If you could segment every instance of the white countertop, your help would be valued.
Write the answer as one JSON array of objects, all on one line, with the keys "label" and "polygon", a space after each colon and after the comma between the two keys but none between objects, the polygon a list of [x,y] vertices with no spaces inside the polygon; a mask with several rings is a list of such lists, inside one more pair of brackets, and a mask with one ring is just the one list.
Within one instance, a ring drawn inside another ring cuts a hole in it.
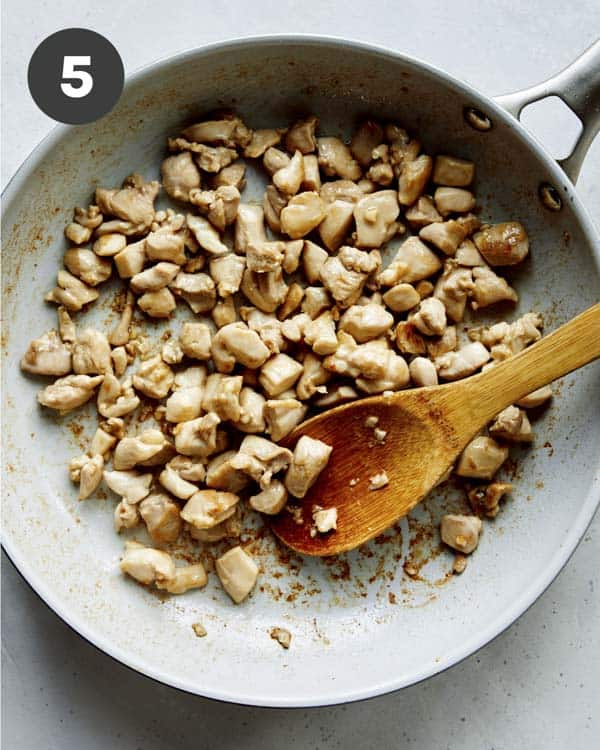
[{"label": "white countertop", "polygon": [[[247,750],[278,748],[403,748],[469,750],[586,749],[600,744],[600,573],[600,520],[597,516],[564,572],[520,620],[479,653],[441,675],[399,693],[348,706],[307,710],[271,710],[232,706],[190,696],[155,683],[118,664],[82,640],[48,610],[3,557],[2,574],[2,738],[6,748],[25,750],[77,750],[185,748],[222,750],[242,746]],[[554,0],[497,0],[493,3],[419,1],[381,2],[298,0],[210,3],[188,0],[166,5],[144,1],[103,3],[79,0],[3,0],[3,76],[2,185],[53,124],[35,107],[26,87],[27,63],[37,44],[55,30],[72,26],[89,27],[107,36],[120,51],[127,73],[152,60],[188,48],[235,36],[285,32],[329,34],[377,43],[427,60],[493,95],[538,82],[569,62],[595,39],[600,29],[600,8],[595,0],[586,0],[567,6]],[[579,181],[580,195],[596,221],[600,219],[600,137],[589,153]]]}]

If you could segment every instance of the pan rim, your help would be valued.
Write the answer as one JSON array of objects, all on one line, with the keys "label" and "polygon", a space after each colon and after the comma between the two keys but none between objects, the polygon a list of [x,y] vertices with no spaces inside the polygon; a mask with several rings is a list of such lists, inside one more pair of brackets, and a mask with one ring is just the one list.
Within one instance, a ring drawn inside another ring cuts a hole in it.
[{"label": "pan rim", "polygon": [[[600,480],[597,474],[561,546],[552,557],[552,563],[520,595],[503,614],[477,635],[449,652],[441,664],[432,663],[399,677],[391,677],[357,690],[346,690],[337,685],[320,696],[298,699],[264,691],[260,694],[247,695],[242,692],[207,689],[159,669],[117,647],[79,616],[72,616],[35,571],[28,569],[27,561],[2,528],[1,542],[6,553],[21,575],[42,600],[72,629],[90,643],[123,665],[158,682],[191,694],[226,702],[260,707],[293,708],[336,705],[372,698],[408,687],[444,671],[478,651],[498,636],[526,611],[550,585],[566,564],[585,533],[600,502]],[[352,49],[422,69],[473,100],[473,104],[485,105],[486,111],[512,128],[550,172],[555,182],[568,196],[577,219],[588,238],[596,264],[600,266],[600,238],[588,212],[581,202],[571,181],[541,144],[514,118],[492,99],[469,84],[420,59],[361,41],[333,36],[290,34],[246,36],[215,42],[161,58],[139,68],[127,76],[124,91],[145,79],[161,73],[167,68],[219,52],[232,51],[249,47],[290,45],[327,46],[341,50]],[[18,195],[21,184],[33,168],[77,126],[56,125],[32,150],[9,181],[3,192],[3,211]]]}]

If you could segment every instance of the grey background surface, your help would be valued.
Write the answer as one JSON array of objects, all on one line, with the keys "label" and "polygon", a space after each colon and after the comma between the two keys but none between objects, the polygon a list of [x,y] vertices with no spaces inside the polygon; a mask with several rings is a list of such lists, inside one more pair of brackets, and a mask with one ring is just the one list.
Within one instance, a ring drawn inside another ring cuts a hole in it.
[{"label": "grey background surface", "polygon": [[[4,557],[2,568],[2,738],[6,750],[73,750],[185,748],[227,750],[241,745],[247,750],[270,748],[395,748],[509,750],[568,747],[577,750],[595,747],[600,741],[600,609],[599,598],[600,520],[598,516],[565,570],[537,603],[514,625],[485,649],[456,667],[424,683],[395,694],[354,705],[310,710],[270,710],[231,706],[193,697],[154,683],[113,662],[77,636],[40,602]],[[129,72],[152,60],[208,42],[242,35],[285,32],[332,34],[381,44],[427,60],[493,95],[533,84],[567,63],[600,35],[600,7],[595,0],[575,0],[567,6],[554,0],[498,1],[493,3],[413,1],[397,2],[267,1],[215,3],[190,0],[176,2],[97,3],[89,0],[4,0],[2,80],[3,90],[2,185],[53,124],[36,108],[26,88],[27,63],[37,44],[53,31],[70,26],[87,26],[107,36],[118,49]],[[597,223],[600,218],[600,137],[590,151],[579,182],[581,196]],[[540,112],[529,118],[549,144],[560,150],[568,130],[557,115]]]}]

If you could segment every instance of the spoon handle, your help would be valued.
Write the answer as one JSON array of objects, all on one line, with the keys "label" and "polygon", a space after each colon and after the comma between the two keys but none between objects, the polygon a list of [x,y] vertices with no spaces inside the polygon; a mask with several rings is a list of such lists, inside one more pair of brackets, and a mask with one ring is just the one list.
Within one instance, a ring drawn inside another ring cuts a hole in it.
[{"label": "spoon handle", "polygon": [[526,395],[587,364],[600,356],[600,303],[597,303],[528,348],[486,372],[471,379],[468,389],[470,399],[476,399],[476,410],[479,415],[491,418],[505,408]]}]

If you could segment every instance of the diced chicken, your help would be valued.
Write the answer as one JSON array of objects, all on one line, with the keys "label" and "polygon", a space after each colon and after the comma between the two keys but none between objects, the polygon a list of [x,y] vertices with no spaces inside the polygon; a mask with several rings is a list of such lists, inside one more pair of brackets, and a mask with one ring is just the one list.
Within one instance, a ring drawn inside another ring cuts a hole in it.
[{"label": "diced chicken", "polygon": [[142,473],[132,470],[104,470],[103,477],[105,482],[109,488],[129,504],[134,505],[138,503],[146,497],[150,492],[150,488],[153,477],[150,473]]},{"label": "diced chicken", "polygon": [[218,120],[209,120],[191,125],[182,131],[183,137],[195,143],[219,145],[230,147],[235,147],[236,145],[245,146],[251,141],[252,135],[251,131],[246,127],[240,118],[236,117],[226,117]]},{"label": "diced chicken", "polygon": [[325,203],[330,203],[339,200],[353,204],[362,198],[365,194],[359,185],[351,180],[344,179],[342,180],[328,181],[323,184],[320,191],[320,195]]},{"label": "diced chicken", "polygon": [[265,241],[259,245],[249,244],[246,251],[246,266],[250,271],[259,273],[274,272],[278,271],[282,265],[284,256],[285,244],[283,241]]},{"label": "diced chicken", "polygon": [[194,154],[194,158],[197,164],[202,171],[212,173],[218,173],[237,159],[238,155],[235,149],[222,146],[210,146],[203,144],[188,141],[184,138],[181,137],[168,139],[168,147],[172,151],[188,150]]},{"label": "diced chicken", "polygon": [[399,351],[404,354],[414,354],[421,355],[427,353],[427,347],[426,342],[422,335],[412,321],[402,321],[398,323],[394,332],[395,343]]},{"label": "diced chicken", "polygon": [[285,476],[285,485],[289,493],[295,497],[303,498],[327,465],[332,451],[332,447],[323,442],[304,435],[298,441],[295,447],[291,462]]},{"label": "diced chicken", "polygon": [[96,388],[102,381],[104,376],[74,375],[68,375],[57,380],[39,393],[37,399],[41,405],[66,413],[86,403],[93,395]]},{"label": "diced chicken", "polygon": [[249,594],[255,586],[258,575],[258,567],[252,559],[241,547],[237,546],[231,549],[216,560],[215,564],[216,570],[222,585],[225,590],[236,604],[241,603]]},{"label": "diced chicken", "polygon": [[516,406],[513,405],[506,408],[498,414],[489,427],[489,433],[492,437],[514,442],[531,442],[534,437],[529,419],[526,412]]},{"label": "diced chicken", "polygon": [[100,257],[90,249],[82,247],[74,247],[67,250],[63,259],[64,264],[68,271],[87,285],[94,287],[102,283],[108,279],[112,272],[112,265],[111,261]]},{"label": "diced chicken", "polygon": [[138,294],[157,291],[165,287],[173,280],[180,270],[179,266],[173,263],[165,262],[160,262],[155,265],[133,276],[130,281],[130,286],[133,291]]},{"label": "diced chicken", "polygon": [[383,142],[384,135],[383,130],[380,124],[372,120],[367,120],[361,123],[353,135],[351,140],[350,149],[354,157],[363,168],[368,167],[372,160],[372,151]]},{"label": "diced chicken", "polygon": [[357,391],[351,386],[342,384],[327,387],[327,393],[314,400],[313,405],[318,408],[327,409],[357,399],[359,395]]},{"label": "diced chicken", "polygon": [[238,453],[235,451],[226,451],[213,457],[209,462],[206,473],[206,485],[211,488],[237,494],[249,484],[250,479],[246,473],[233,467],[232,461]]},{"label": "diced chicken", "polygon": [[472,210],[475,206],[475,196],[469,191],[461,188],[453,187],[438,187],[434,194],[434,199],[436,207],[440,214],[445,217],[452,213],[466,213]]},{"label": "diced chicken", "polygon": [[551,386],[545,386],[529,394],[516,402],[516,405],[527,409],[531,408],[535,408],[541,405],[552,397],[552,390]]},{"label": "diced chicken", "polygon": [[483,525],[481,519],[477,516],[472,516],[448,514],[442,517],[440,528],[441,537],[443,542],[454,549],[464,554],[468,554],[474,551],[478,544]]},{"label": "diced chicken", "polygon": [[209,456],[217,450],[217,427],[221,421],[219,417],[213,413],[209,413],[204,416],[191,420],[178,423],[174,429],[175,445],[177,452],[186,456],[205,457]]},{"label": "diced chicken", "polygon": [[174,542],[178,537],[182,528],[182,523],[178,506],[167,494],[160,492],[155,492],[143,499],[139,506],[139,512],[146,525],[149,534],[153,541],[159,544]]},{"label": "diced chicken", "polygon": [[272,272],[262,273],[257,273],[246,269],[243,276],[241,290],[252,304],[264,312],[269,313],[274,312],[277,308],[284,300],[287,294],[288,287],[283,278],[281,269]]},{"label": "diced chicken", "polygon": [[320,192],[321,186],[321,178],[317,156],[313,154],[303,155],[303,162],[304,176],[301,185],[301,190]]},{"label": "diced chicken", "polygon": [[209,275],[202,273],[192,273],[190,274],[180,271],[175,278],[170,284],[169,287],[175,295],[182,297],[188,304],[194,313],[203,313],[212,310],[216,302],[216,290],[215,283]]},{"label": "diced chicken", "polygon": [[303,365],[286,354],[280,353],[272,357],[262,366],[259,381],[262,387],[271,398],[275,397],[282,393],[294,385],[303,371]]},{"label": "diced chicken", "polygon": [[197,241],[200,247],[208,253],[215,256],[224,255],[230,252],[230,249],[221,241],[219,233],[208,220],[200,216],[196,216],[192,214],[187,214],[186,221],[188,227]]},{"label": "diced chicken", "polygon": [[162,450],[166,441],[160,430],[154,429],[143,431],[138,437],[125,437],[119,441],[115,449],[113,457],[113,466],[115,470],[120,471],[132,469],[137,465],[152,458]]},{"label": "diced chicken", "polygon": [[[271,353],[278,353],[284,346],[284,341],[281,322],[274,315],[265,313],[255,308],[241,307],[240,313],[250,329],[258,334],[265,345]],[[288,288],[292,289],[293,285]]]},{"label": "diced chicken", "polygon": [[489,267],[474,267],[472,273],[473,275],[472,306],[474,310],[484,307],[503,301],[518,302],[518,296],[515,290],[509,285],[505,279],[497,275]]},{"label": "diced chicken", "polygon": [[[325,204],[324,217],[318,227],[319,234],[326,247],[333,252],[341,246],[351,230],[355,214],[358,209],[354,204],[341,200],[335,200],[329,203]],[[364,226],[362,232],[363,238],[370,234],[374,237],[376,230],[369,224]],[[385,212],[380,211],[378,221],[374,222],[381,227],[384,223]],[[374,244],[367,244],[368,248],[378,246]]]},{"label": "diced chicken", "polygon": [[417,386],[433,386],[438,384],[438,378],[436,369],[434,364],[427,358],[418,356],[409,363],[409,372],[413,383]]},{"label": "diced chicken", "polygon": [[420,297],[417,291],[411,284],[405,283],[401,283],[394,286],[383,294],[383,303],[394,312],[404,312],[409,310],[416,306],[420,301]]},{"label": "diced chicken", "polygon": [[281,232],[281,212],[287,205],[289,197],[282,194],[276,189],[274,185],[268,185],[265,192],[262,206],[264,214],[264,218],[272,232]]},{"label": "diced chicken", "polygon": [[217,292],[222,297],[226,297],[235,293],[239,290],[246,265],[246,261],[243,257],[232,253],[226,255],[210,259],[210,275],[217,286]]},{"label": "diced chicken", "polygon": [[425,244],[415,237],[410,237],[400,246],[389,266],[377,275],[377,282],[383,286],[394,286],[400,282],[410,283],[424,279],[437,272],[442,265],[438,257]]},{"label": "diced chicken", "polygon": [[471,269],[458,266],[456,260],[450,259],[445,262],[443,274],[438,278],[434,290],[434,297],[442,303],[449,318],[455,322],[463,320],[468,295],[474,291],[475,286],[473,281]]},{"label": "diced chicken", "polygon": [[217,328],[220,328],[237,321],[237,311],[235,305],[233,296],[229,296],[217,302],[211,312],[211,316]]},{"label": "diced chicken", "polygon": [[96,204],[104,215],[116,217],[115,220],[103,223],[97,231],[104,230],[129,235],[137,235],[145,233],[149,229],[154,217],[154,201],[160,189],[160,184],[155,181],[146,183],[139,175],[133,175],[123,183],[123,189],[113,189],[97,188],[95,196]]},{"label": "diced chicken", "polygon": [[430,339],[426,342],[426,350],[429,356],[433,359],[435,359],[443,354],[457,349],[458,342],[456,328],[455,326],[448,326],[440,338]]},{"label": "diced chicken", "polygon": [[128,291],[125,303],[118,323],[108,336],[109,343],[113,346],[124,346],[129,342],[131,321],[132,321],[135,298],[132,293]]},{"label": "diced chicken", "polygon": [[303,238],[322,222],[325,217],[325,206],[318,193],[311,191],[306,191],[293,196],[289,201],[286,207],[282,209],[280,216],[281,230],[293,239]]},{"label": "diced chicken", "polygon": [[289,155],[283,151],[274,147],[270,147],[265,152],[263,159],[263,165],[268,174],[272,176],[278,171],[289,165],[291,160]]},{"label": "diced chicken", "polygon": [[104,464],[104,457],[100,454],[91,455],[84,454],[81,456],[70,461],[69,468],[69,473],[72,481],[79,483],[79,494],[78,496],[80,500],[87,499],[98,487],[102,479]]},{"label": "diced chicken", "polygon": [[239,498],[236,494],[211,489],[197,491],[189,499],[181,511],[181,518],[194,527],[200,529],[209,529],[230,517],[235,511]]},{"label": "diced chicken", "polygon": [[521,351],[528,345],[535,342],[541,338],[542,318],[538,313],[526,313],[522,317],[510,324],[503,321],[488,328],[472,329],[468,333],[471,339],[481,341],[485,346],[489,347],[494,360],[503,360]]},{"label": "diced chicken", "polygon": [[312,284],[319,281],[321,271],[329,256],[326,250],[325,250],[315,243],[305,239],[302,255],[303,270],[308,282]]},{"label": "diced chicken", "polygon": [[[394,320],[392,315],[388,312],[379,304],[368,304],[364,305],[355,305],[346,310],[339,322],[339,330],[348,332],[357,342],[362,343],[378,337],[390,330]],[[333,352],[318,352],[316,353],[328,354]]]},{"label": "diced chicken", "polygon": [[446,325],[446,311],[443,303],[438,299],[434,297],[429,297],[421,301],[417,311],[411,318],[412,322],[421,333],[428,336],[437,336],[442,335]]},{"label": "diced chicken", "polygon": [[176,339],[168,339],[163,345],[161,349],[161,357],[166,364],[173,365],[180,363],[183,359],[184,355],[179,343]]},{"label": "diced chicken", "polygon": [[208,378],[205,385],[202,398],[202,407],[205,411],[215,413],[222,420],[226,420],[239,421],[241,414],[241,410],[239,399],[243,381],[243,376],[228,376],[217,373],[212,373]]},{"label": "diced chicken", "polygon": [[148,585],[153,583],[160,584],[166,583],[175,579],[175,565],[170,555],[162,551],[145,547],[135,542],[126,542],[125,547],[125,553],[120,564],[121,571],[143,584]]},{"label": "diced chicken", "polygon": [[234,423],[236,428],[242,432],[247,433],[260,433],[265,431],[266,425],[264,415],[265,398],[250,387],[243,387],[239,395],[240,416],[238,420]]},{"label": "diced chicken", "polygon": [[459,266],[462,266],[470,268],[478,266],[484,266],[487,264],[473,242],[467,239],[462,242],[458,248],[454,257]]},{"label": "diced chicken", "polygon": [[99,237],[94,243],[92,247],[94,254],[103,258],[115,256],[123,251],[127,245],[126,237],[119,233],[106,233]]},{"label": "diced chicken", "polygon": [[474,235],[473,240],[478,250],[488,263],[493,266],[501,266],[512,265],[522,262],[529,253],[529,244],[528,235],[520,222],[510,221],[492,225],[487,225]]},{"label": "diced chicken", "polygon": [[398,198],[401,205],[409,206],[416,202],[423,193],[431,175],[433,162],[430,156],[422,155],[413,160],[405,163],[402,167],[398,180],[399,189],[398,194]]},{"label": "diced chicken", "polygon": [[468,214],[465,216],[439,223],[430,224],[422,228],[419,232],[419,237],[430,242],[436,247],[449,256],[453,256],[466,237],[478,228],[480,223],[478,219],[472,214]]},{"label": "diced chicken", "polygon": [[485,436],[478,436],[469,443],[461,455],[455,470],[456,474],[463,477],[475,478],[491,480],[500,467],[508,457],[509,452],[507,447],[499,444],[492,438]]},{"label": "diced chicken", "polygon": [[189,151],[185,151],[180,153],[166,158],[162,163],[161,168],[162,184],[167,194],[174,199],[184,201],[189,201],[190,190],[199,188],[201,184],[201,178],[200,173]]},{"label": "diced chicken", "polygon": [[407,221],[413,226],[417,228],[421,228],[433,223],[443,222],[443,218],[438,211],[432,198],[426,195],[420,197],[416,203],[405,211],[405,216]]},{"label": "diced chicken", "polygon": [[158,583],[156,588],[163,589],[172,594],[182,594],[192,589],[202,588],[207,585],[208,579],[206,572],[201,562],[175,568],[175,578],[164,583]]},{"label": "diced chicken", "polygon": [[389,485],[389,479],[387,473],[383,471],[369,477],[368,491],[375,491],[383,488]]},{"label": "diced chicken", "polygon": [[107,373],[98,392],[97,403],[97,407],[100,414],[107,418],[121,417],[134,411],[140,405],[140,399],[135,393],[132,386],[132,379],[129,377],[120,382],[117,377],[110,373]]},{"label": "diced chicken", "polygon": [[165,287],[157,291],[147,292],[138,298],[137,303],[141,310],[143,310],[148,316],[156,318],[168,318],[176,307],[176,301],[169,289]]},{"label": "diced chicken", "polygon": [[99,295],[98,291],[84,283],[67,271],[59,270],[57,277],[57,286],[45,296],[45,300],[62,306],[69,311],[74,312],[81,310],[83,306],[97,299]]},{"label": "diced chicken", "polygon": [[122,499],[116,506],[113,516],[113,523],[115,531],[118,535],[123,529],[130,529],[135,527],[140,524],[141,518],[137,505],[132,504]]},{"label": "diced chicken", "polygon": [[324,509],[320,508],[315,508],[312,513],[312,517],[315,528],[318,533],[324,534],[337,529],[337,508],[333,507],[333,508]]},{"label": "diced chicken", "polygon": [[269,485],[274,475],[288,467],[292,458],[292,453],[287,449],[277,445],[271,441],[255,435],[247,435],[242,442],[238,453],[231,461],[231,465],[234,469],[244,472],[260,485],[263,490]]},{"label": "diced chicken", "polygon": [[162,360],[159,354],[141,363],[137,371],[133,377],[133,386],[149,398],[160,399],[165,397],[170,390],[174,380],[174,376],[173,372]]},{"label": "diced chicken", "polygon": [[297,122],[288,130],[285,141],[286,149],[290,152],[300,151],[303,154],[308,154],[314,152],[317,145],[315,135],[315,131],[318,124],[318,119],[314,115]]},{"label": "diced chicken", "polygon": [[321,269],[320,274],[321,281],[341,308],[349,307],[357,301],[361,294],[368,277],[378,271],[381,263],[381,257],[378,251],[374,250],[369,253],[344,245],[336,256],[328,258]]},{"label": "diced chicken", "polygon": [[[277,318],[282,321],[289,317],[298,310],[304,298],[304,289],[299,283],[293,283],[288,287],[288,291],[284,301],[277,312]],[[278,329],[281,333],[281,328]]]},{"label": "diced chicken", "polygon": [[270,351],[255,331],[250,330],[244,322],[237,322],[223,327],[215,334],[212,340],[212,355],[218,370],[227,373],[232,371],[236,362],[253,369],[260,367],[270,357]]},{"label": "diced chicken", "polygon": [[304,332],[304,337],[305,343],[311,347],[315,353],[322,356],[332,354],[336,350],[338,345],[336,333],[335,321],[332,312],[328,310],[324,312],[307,325]]},{"label": "diced chicken", "polygon": [[213,178],[213,183],[215,188],[223,186],[234,186],[241,192],[245,185],[245,172],[246,168],[244,164],[236,162],[221,169]]},{"label": "diced chicken", "polygon": [[319,137],[317,143],[319,164],[324,174],[330,177],[337,176],[346,180],[358,180],[361,176],[361,169],[359,164],[354,158],[351,151],[340,139],[333,137]]},{"label": "diced chicken", "polygon": [[306,400],[312,397],[331,378],[331,373],[325,369],[320,358],[315,355],[310,351],[305,357],[302,364],[303,368],[302,374],[296,385],[297,394],[299,399]]},{"label": "diced chicken", "polygon": [[[186,261],[185,250],[185,234],[180,232],[177,233],[163,229],[153,232],[146,237],[144,246],[146,255],[149,260],[156,261],[163,261],[179,265],[183,265]],[[184,216],[180,215],[183,224]]]},{"label": "diced chicken", "polygon": [[19,365],[23,371],[38,375],[64,376],[70,373],[72,368],[71,351],[61,340],[55,330],[50,330],[39,338],[32,340]]},{"label": "diced chicken", "polygon": [[456,380],[471,375],[483,366],[490,358],[490,353],[481,342],[474,342],[465,345],[456,351],[450,351],[437,357],[434,362],[439,376],[446,380]]},{"label": "diced chicken", "polygon": [[[238,208],[240,203],[240,193],[236,187],[230,186],[222,186],[213,191],[195,189],[190,192],[190,201],[193,205],[197,206],[200,212],[207,217],[209,221],[215,228],[221,232],[236,220]],[[201,243],[196,231],[192,229],[200,245]],[[211,240],[211,246],[215,244]]]},{"label": "diced chicken", "polygon": [[278,129],[259,129],[253,131],[251,140],[245,148],[243,153],[244,157],[255,159],[261,157],[269,148],[279,144],[282,137],[282,130]]},{"label": "diced chicken", "polygon": [[277,190],[286,195],[292,196],[298,193],[304,177],[304,163],[301,151],[296,151],[288,164],[277,170],[272,177],[273,183]]},{"label": "diced chicken", "polygon": [[167,491],[176,497],[182,499],[187,499],[193,495],[198,489],[196,485],[183,479],[172,467],[167,464],[159,476],[159,482]]},{"label": "diced chicken", "polygon": [[399,214],[399,208],[397,194],[392,190],[382,190],[362,198],[354,205],[354,216],[356,223],[356,241],[357,247],[366,248],[378,248],[392,238],[398,232],[398,225],[396,221]]},{"label": "diced chicken", "polygon": [[249,503],[252,508],[257,511],[269,515],[275,515],[282,511],[288,499],[288,493],[283,483],[277,480],[272,480],[267,487],[249,498]]},{"label": "diced chicken", "polygon": [[480,515],[484,515],[490,518],[495,518],[500,509],[499,503],[503,496],[511,492],[513,484],[501,482],[494,482],[486,486],[479,486],[472,489],[468,493],[468,497],[471,507],[476,514]]},{"label": "diced chicken", "polygon": [[191,482],[202,482],[205,478],[205,467],[203,461],[197,458],[192,458],[181,455],[176,455],[167,465],[178,473],[184,479]]},{"label": "diced chicken", "polygon": [[197,322],[187,321],[182,324],[179,336],[179,343],[184,355],[193,359],[208,360],[211,355],[211,334],[210,329],[206,324]]},{"label": "diced chicken", "polygon": [[455,187],[466,187],[472,183],[474,176],[474,166],[473,162],[452,156],[444,155],[438,155],[435,159],[433,174],[433,182],[439,185]]},{"label": "diced chicken", "polygon": [[109,453],[116,443],[117,442],[117,438],[101,428],[97,428],[91,442],[89,452],[91,456],[98,454],[103,455],[106,460]]},{"label": "diced chicken", "polygon": [[278,442],[288,435],[295,427],[303,421],[307,411],[307,407],[301,402],[296,399],[290,398],[286,399],[280,398],[267,400],[264,406],[264,417],[268,432],[272,440]]}]

